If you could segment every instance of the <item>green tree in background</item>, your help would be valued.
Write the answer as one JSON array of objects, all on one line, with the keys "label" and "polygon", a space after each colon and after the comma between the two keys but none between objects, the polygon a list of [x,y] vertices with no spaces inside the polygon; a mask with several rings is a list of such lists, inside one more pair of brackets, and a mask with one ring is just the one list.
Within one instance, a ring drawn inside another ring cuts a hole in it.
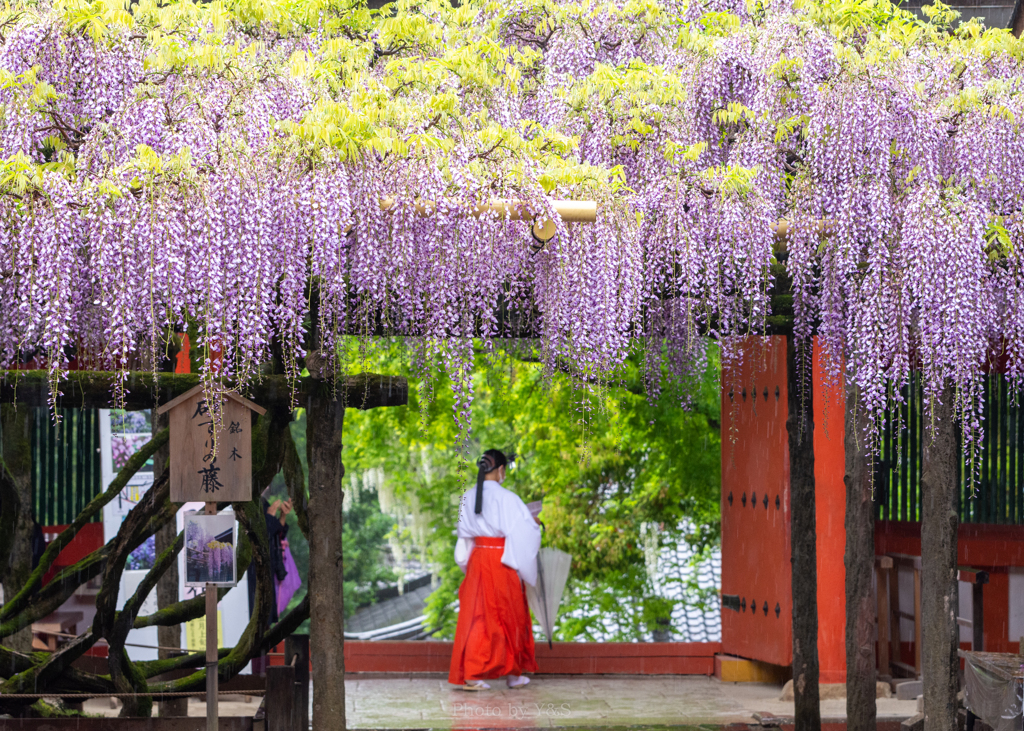
[{"label": "green tree in background", "polygon": [[[394,581],[396,577],[393,571],[382,563],[381,554],[386,544],[385,536],[393,529],[392,520],[380,511],[376,494],[369,494],[365,491],[360,495],[346,484],[346,507],[343,526],[344,580],[344,611],[347,618],[359,608],[372,602],[376,589]],[[289,546],[303,584],[290,601],[289,609],[299,604],[306,594],[309,562],[309,546],[297,523],[297,513],[293,512],[287,518]],[[290,428],[303,469],[306,475],[306,422],[304,409],[299,409]],[[278,474],[271,485],[271,498],[288,499],[283,475]],[[309,631],[307,619],[299,631]]]},{"label": "green tree in background", "polygon": [[[642,392],[642,375],[635,363],[618,386],[600,388],[576,383],[559,374],[548,374],[520,344],[516,353],[477,351],[473,379],[472,430],[466,454],[454,448],[460,433],[452,418],[453,400],[451,387],[440,375],[427,382],[414,378],[424,370],[414,352],[395,340],[352,344],[347,356],[351,370],[367,369],[411,377],[409,406],[345,414],[344,457],[347,475],[377,468],[384,470],[389,502],[403,504],[412,517],[405,527],[392,523],[391,541],[401,532],[436,568],[440,586],[430,597],[427,619],[440,637],[452,635],[456,617],[451,608],[463,575],[452,559],[459,498],[475,479],[471,461],[484,449],[494,447],[516,455],[505,484],[526,501],[544,499],[545,543],[574,555],[559,631],[560,640],[593,637],[602,616],[614,616],[620,629],[618,639],[643,639],[654,614],[664,611],[645,569],[641,525],[657,524],[661,546],[688,540],[702,557],[718,542],[720,465],[718,367],[717,351],[711,351],[704,379],[699,380],[688,411],[668,393],[652,404]],[[700,605],[706,597],[691,586],[689,602]]]}]

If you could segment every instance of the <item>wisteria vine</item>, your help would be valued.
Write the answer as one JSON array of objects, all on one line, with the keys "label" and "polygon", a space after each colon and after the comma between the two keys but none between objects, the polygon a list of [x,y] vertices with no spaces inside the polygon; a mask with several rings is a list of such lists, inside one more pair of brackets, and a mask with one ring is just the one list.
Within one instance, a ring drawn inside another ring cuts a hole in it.
[{"label": "wisteria vine", "polygon": [[[922,374],[928,398],[952,398],[969,442],[981,434],[979,378],[996,367],[1018,388],[1024,383],[1024,138],[1024,47],[1006,31],[961,23],[940,3],[919,20],[885,1],[717,0],[485,1],[400,0],[377,12],[357,0],[264,0],[220,3],[48,0],[9,5],[0,21],[0,149],[0,368],[17,368],[31,360],[50,369],[54,397],[71,358],[86,355],[124,377],[130,368],[153,367],[175,332],[194,327],[204,354],[203,383],[252,382],[279,351],[287,376],[298,378],[313,327],[322,353],[333,353],[344,334],[418,337],[430,359],[440,358],[456,389],[456,420],[469,428],[473,337],[537,336],[546,364],[592,382],[611,378],[634,348],[645,347],[649,390],[659,393],[663,372],[682,382],[703,369],[705,334],[725,342],[764,330],[770,316],[771,266],[783,248],[792,285],[795,338],[819,336],[836,375],[842,367],[877,420],[914,371]],[[596,224],[564,223],[553,210],[557,199],[597,200]],[[531,224],[551,219],[557,224],[554,239],[537,240]],[[778,221],[788,222],[785,241],[773,234]],[[503,214],[488,202],[512,201]]]}]

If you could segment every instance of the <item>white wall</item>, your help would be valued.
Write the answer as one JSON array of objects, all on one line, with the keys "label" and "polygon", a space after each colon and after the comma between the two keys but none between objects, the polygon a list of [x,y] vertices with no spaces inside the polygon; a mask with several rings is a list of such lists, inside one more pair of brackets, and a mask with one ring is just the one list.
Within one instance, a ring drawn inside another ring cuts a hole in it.
[{"label": "white wall", "polygon": [[1008,624],[1009,636],[1009,641],[1016,642],[1024,635],[1024,568],[1015,568],[1010,570],[1009,579],[1009,620]]},{"label": "white wall", "polygon": [[[958,582],[959,598],[959,617],[973,622],[973,584],[965,582]],[[959,641],[962,643],[973,643],[973,627],[966,627],[961,625],[959,628]]]},{"label": "white wall", "polygon": [[[153,472],[138,471],[130,480],[118,496],[103,508],[103,522],[104,540],[107,544],[116,536],[126,515],[138,503],[153,484]],[[158,627],[150,627],[139,630],[131,630],[126,638],[128,656],[132,661],[158,660]],[[112,459],[110,410],[100,409],[101,478],[104,489],[109,486],[114,477]],[[146,574],[145,570],[125,570],[122,575],[118,593],[117,610],[122,609],[127,599],[133,595]],[[158,609],[155,589],[143,602],[140,615],[150,614]]]}]

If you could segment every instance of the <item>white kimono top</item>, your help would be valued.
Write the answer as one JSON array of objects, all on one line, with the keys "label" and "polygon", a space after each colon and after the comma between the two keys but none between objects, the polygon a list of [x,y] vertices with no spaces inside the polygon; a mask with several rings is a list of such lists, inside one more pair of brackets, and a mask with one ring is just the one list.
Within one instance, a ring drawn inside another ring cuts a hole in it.
[{"label": "white kimono top", "polygon": [[532,586],[536,586],[537,570],[536,562],[541,540],[541,529],[525,504],[517,495],[491,480],[484,480],[482,508],[480,515],[474,512],[476,493],[475,485],[465,492],[460,503],[459,519],[456,531],[455,560],[465,573],[474,544],[473,538],[477,536],[506,538],[501,563],[515,570],[523,581]]}]

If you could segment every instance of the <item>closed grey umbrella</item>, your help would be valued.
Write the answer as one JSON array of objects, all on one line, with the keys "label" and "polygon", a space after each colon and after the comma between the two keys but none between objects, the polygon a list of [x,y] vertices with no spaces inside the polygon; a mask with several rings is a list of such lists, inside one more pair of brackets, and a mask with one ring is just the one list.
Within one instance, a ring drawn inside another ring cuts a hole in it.
[{"label": "closed grey umbrella", "polygon": [[537,557],[538,573],[536,587],[526,585],[527,599],[531,609],[543,628],[551,648],[553,629],[557,618],[558,610],[569,572],[572,558],[570,554],[554,548],[540,548]]}]

